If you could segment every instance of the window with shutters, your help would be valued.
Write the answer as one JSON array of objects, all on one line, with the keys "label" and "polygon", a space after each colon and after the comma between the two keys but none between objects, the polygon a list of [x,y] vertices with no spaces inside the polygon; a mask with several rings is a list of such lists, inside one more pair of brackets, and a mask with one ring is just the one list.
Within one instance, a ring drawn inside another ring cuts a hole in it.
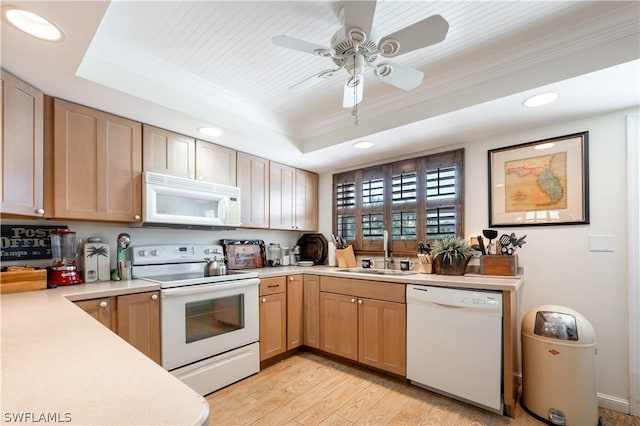
[{"label": "window with shutters", "polygon": [[465,150],[461,149],[342,173],[334,175],[334,232],[343,236],[356,251],[365,254],[383,251],[382,243],[384,230],[389,231],[391,250],[396,255],[412,255],[416,253],[419,241],[430,242],[436,239],[452,235],[464,236],[463,221],[464,177],[463,160]]}]

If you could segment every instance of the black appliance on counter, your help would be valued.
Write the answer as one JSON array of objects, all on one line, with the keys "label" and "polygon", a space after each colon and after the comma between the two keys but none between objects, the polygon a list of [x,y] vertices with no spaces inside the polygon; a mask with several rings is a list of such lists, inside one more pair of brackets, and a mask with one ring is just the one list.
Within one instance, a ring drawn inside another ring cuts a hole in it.
[{"label": "black appliance on counter", "polygon": [[313,261],[317,266],[325,263],[328,253],[328,240],[320,233],[306,233],[308,234],[303,234],[297,242],[297,244],[300,248],[300,260],[305,261]]}]

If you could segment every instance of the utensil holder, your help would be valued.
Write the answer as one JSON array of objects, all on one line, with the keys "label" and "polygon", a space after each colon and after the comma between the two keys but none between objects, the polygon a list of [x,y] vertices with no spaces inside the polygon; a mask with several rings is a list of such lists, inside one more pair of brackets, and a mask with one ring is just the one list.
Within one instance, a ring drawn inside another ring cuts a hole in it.
[{"label": "utensil holder", "polygon": [[480,274],[487,275],[509,276],[513,276],[517,275],[518,267],[518,261],[517,254],[512,255],[486,255],[480,256]]},{"label": "utensil holder", "polygon": [[347,248],[343,249],[336,249],[335,253],[335,257],[337,262],[338,267],[343,268],[353,268],[357,266],[355,255],[354,251],[352,246],[348,246]]},{"label": "utensil holder", "polygon": [[419,273],[429,274],[433,274],[432,267],[433,263],[419,263],[416,265],[414,270]]}]

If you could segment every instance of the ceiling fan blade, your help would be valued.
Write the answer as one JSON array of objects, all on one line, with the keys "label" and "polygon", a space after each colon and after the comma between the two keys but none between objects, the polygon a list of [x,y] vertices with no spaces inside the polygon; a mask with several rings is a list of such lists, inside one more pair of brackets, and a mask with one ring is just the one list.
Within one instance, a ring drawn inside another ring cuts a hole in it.
[{"label": "ceiling fan blade", "polygon": [[[440,15],[434,15],[423,20],[417,22],[396,32],[383,37],[378,44],[382,51],[380,56],[389,57],[394,57],[403,54],[428,46],[439,43],[445,39],[449,28],[448,22]],[[394,49],[394,42],[398,42]]]},{"label": "ceiling fan blade", "polygon": [[319,73],[305,79],[289,87],[289,91],[290,90],[295,93],[298,93],[317,84],[330,77],[334,75],[337,70],[324,70]]},{"label": "ceiling fan blade", "polygon": [[302,40],[297,39],[283,35],[272,37],[272,41],[275,45],[307,53],[315,54],[319,54],[319,52],[331,51],[331,49]]},{"label": "ceiling fan blade", "polygon": [[[362,75],[357,75],[354,80],[354,76],[348,79],[344,86],[343,103],[343,108],[350,108],[362,101],[363,93],[364,79]],[[354,82],[355,80],[355,92],[354,89]]]},{"label": "ceiling fan blade", "polygon": [[344,26],[345,36],[349,37],[349,30],[353,28],[359,28],[364,31],[367,37],[370,37],[372,25],[375,13],[376,5],[376,0],[361,0],[359,1],[347,1],[341,2],[342,9],[341,12],[342,22]]},{"label": "ceiling fan blade", "polygon": [[389,61],[385,61],[380,63],[376,66],[375,73],[378,79],[386,83],[407,91],[413,90],[421,84],[424,76],[424,72]]}]

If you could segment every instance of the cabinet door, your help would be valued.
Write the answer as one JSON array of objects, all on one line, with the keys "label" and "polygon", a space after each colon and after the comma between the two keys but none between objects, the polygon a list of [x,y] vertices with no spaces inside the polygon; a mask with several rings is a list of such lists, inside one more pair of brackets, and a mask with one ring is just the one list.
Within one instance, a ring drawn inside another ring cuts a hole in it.
[{"label": "cabinet door", "polygon": [[295,169],[275,162],[270,162],[270,229],[276,229],[291,230],[295,229]]},{"label": "cabinet door", "polygon": [[406,374],[406,305],[398,303],[359,298],[358,303],[358,358],[359,362],[403,376]]},{"label": "cabinet door", "polygon": [[263,361],[274,356],[284,353],[286,350],[286,292],[274,294],[266,296],[260,296],[260,307],[259,311],[260,321],[260,328],[259,332],[260,342],[260,360]]},{"label": "cabinet door", "polygon": [[320,337],[319,316],[320,304],[319,300],[320,294],[319,276],[315,275],[310,275],[304,274],[303,305],[303,310],[304,314],[303,325],[303,341],[304,345],[314,348],[320,348]]},{"label": "cabinet door", "polygon": [[318,227],[318,175],[313,173],[302,170],[296,170],[295,175],[295,225],[297,230],[306,231],[316,231]]},{"label": "cabinet door", "polygon": [[143,167],[144,171],[156,172],[178,177],[195,179],[195,139],[182,135],[143,124]]},{"label": "cabinet door", "polygon": [[116,297],[108,297],[106,298],[102,298],[73,302],[79,307],[108,328],[117,333],[116,308]]},{"label": "cabinet door", "polygon": [[43,200],[43,94],[39,91],[2,70],[2,147],[0,151],[0,161],[2,184],[2,197],[0,209],[3,213],[42,217],[44,215]]},{"label": "cabinet door", "polygon": [[231,149],[203,141],[196,140],[196,176],[197,180],[233,186],[236,186],[236,151]]},{"label": "cabinet door", "polygon": [[355,297],[330,293],[320,292],[320,349],[330,353],[354,360],[358,360],[358,311]]},{"label": "cabinet door", "polygon": [[159,305],[159,292],[147,292],[127,295],[117,297],[117,324],[118,335],[160,365],[160,328]]},{"label": "cabinet door", "polygon": [[241,193],[241,221],[243,227],[260,228],[269,228],[269,161],[265,159],[240,152],[237,152],[237,185],[240,189]]},{"label": "cabinet door", "polygon": [[141,217],[142,132],[140,123],[67,102],[55,98],[54,105],[54,217],[62,219],[76,219],[127,222],[139,221]]},{"label": "cabinet door", "polygon": [[303,345],[303,275],[292,275],[287,277],[287,350],[293,349]]}]

